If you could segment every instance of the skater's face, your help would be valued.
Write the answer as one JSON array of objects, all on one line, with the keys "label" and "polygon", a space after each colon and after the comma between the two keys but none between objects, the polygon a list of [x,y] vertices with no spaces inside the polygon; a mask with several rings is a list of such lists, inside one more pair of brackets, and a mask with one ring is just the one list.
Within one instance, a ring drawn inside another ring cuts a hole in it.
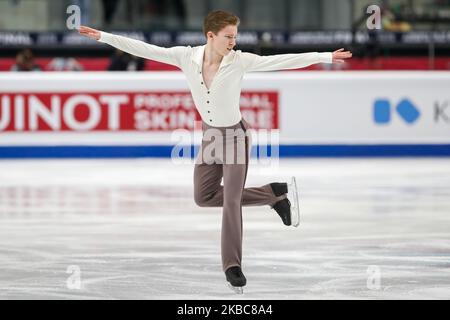
[{"label": "skater's face", "polygon": [[237,26],[233,25],[228,25],[222,29],[215,35],[211,30],[207,34],[208,38],[208,42],[210,42],[214,51],[220,55],[225,56],[229,54],[231,50],[235,47],[236,43],[237,33]]}]

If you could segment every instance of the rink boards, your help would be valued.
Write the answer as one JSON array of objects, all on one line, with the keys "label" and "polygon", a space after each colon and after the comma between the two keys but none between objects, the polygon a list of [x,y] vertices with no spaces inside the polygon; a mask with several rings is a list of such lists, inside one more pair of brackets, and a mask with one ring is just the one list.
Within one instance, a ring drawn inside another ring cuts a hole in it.
[{"label": "rink boards", "polygon": [[[450,156],[450,72],[271,72],[247,74],[244,78],[240,104],[242,115],[253,126],[253,142],[255,155],[259,147],[274,150],[282,157],[311,156]],[[170,157],[174,146],[191,146],[193,156],[201,137],[200,120],[183,74],[178,72],[112,73],[0,73],[0,158],[117,157]]]}]

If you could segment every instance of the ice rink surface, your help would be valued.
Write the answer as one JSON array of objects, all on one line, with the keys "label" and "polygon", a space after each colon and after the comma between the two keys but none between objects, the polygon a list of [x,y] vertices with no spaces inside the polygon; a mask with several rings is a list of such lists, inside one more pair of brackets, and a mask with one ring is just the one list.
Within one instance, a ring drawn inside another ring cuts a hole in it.
[{"label": "ice rink surface", "polygon": [[38,160],[0,161],[0,299],[450,299],[450,159],[399,159],[319,159],[281,160],[277,166],[253,163],[249,170],[247,186],[255,186],[296,177],[300,188],[301,222],[299,228],[285,227],[276,213],[268,207],[248,207],[243,210],[244,227],[243,270],[248,279],[243,296],[237,296],[227,287],[220,260],[220,242],[221,208],[198,208],[193,201],[192,175],[193,163],[177,164],[161,159],[109,160]]}]

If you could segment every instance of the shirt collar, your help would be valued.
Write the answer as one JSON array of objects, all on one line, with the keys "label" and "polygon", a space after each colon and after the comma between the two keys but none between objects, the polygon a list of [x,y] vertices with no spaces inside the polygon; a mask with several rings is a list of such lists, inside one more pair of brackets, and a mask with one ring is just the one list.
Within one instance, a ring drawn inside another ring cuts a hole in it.
[{"label": "shirt collar", "polygon": [[[201,46],[195,47],[191,58],[197,65],[201,68],[203,64],[203,58],[206,45]],[[226,66],[234,61],[235,53],[233,49],[228,55],[224,56],[224,57],[221,63],[220,67]]]}]

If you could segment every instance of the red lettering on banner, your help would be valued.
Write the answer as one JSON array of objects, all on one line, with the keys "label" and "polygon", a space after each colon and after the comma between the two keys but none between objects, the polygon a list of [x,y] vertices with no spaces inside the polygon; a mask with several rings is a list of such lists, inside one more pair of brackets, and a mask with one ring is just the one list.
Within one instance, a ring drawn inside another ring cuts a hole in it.
[{"label": "red lettering on banner", "polygon": [[[201,121],[190,93],[186,92],[153,92],[141,93],[127,92],[125,93],[0,93],[0,132],[77,131],[171,131],[177,129],[193,129],[195,121]],[[270,92],[242,92],[240,101],[242,115],[254,129],[278,129],[278,92]]]}]

